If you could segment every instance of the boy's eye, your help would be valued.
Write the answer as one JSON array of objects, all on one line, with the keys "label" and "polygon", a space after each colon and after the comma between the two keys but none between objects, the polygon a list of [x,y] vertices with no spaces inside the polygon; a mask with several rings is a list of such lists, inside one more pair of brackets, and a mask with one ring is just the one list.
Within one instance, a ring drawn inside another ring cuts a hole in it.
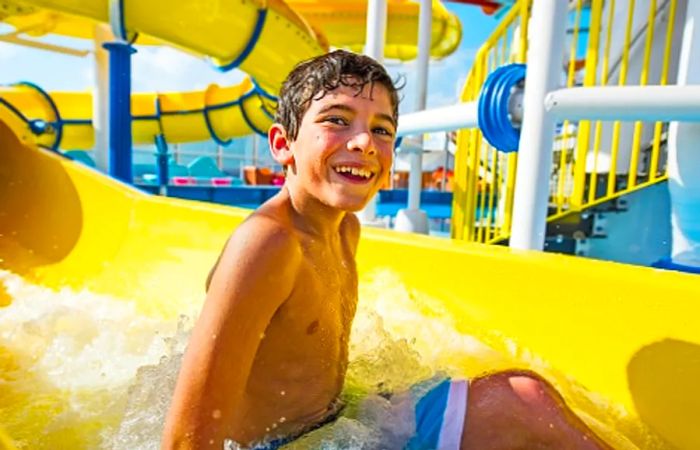
[{"label": "boy's eye", "polygon": [[373,132],[377,133],[377,134],[393,137],[393,133],[390,129],[383,127],[377,127],[373,129]]},{"label": "boy's eye", "polygon": [[344,117],[335,116],[325,117],[324,121],[339,125],[348,125],[348,121],[343,118]]}]

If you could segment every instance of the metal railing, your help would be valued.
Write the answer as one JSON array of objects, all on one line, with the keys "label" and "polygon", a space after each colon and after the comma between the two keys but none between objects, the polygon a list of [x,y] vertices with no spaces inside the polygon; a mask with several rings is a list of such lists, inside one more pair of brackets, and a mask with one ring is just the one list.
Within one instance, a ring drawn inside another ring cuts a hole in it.
[{"label": "metal railing", "polygon": [[[562,86],[649,85],[667,85],[680,45],[674,46],[677,17],[677,0],[648,0],[648,11],[636,4],[635,0],[576,0],[571,6],[568,36],[568,60],[562,65]],[[550,179],[550,212],[548,220],[554,220],[665,180],[667,176],[664,142],[668,123],[662,122],[636,122],[627,124],[617,121],[564,120],[559,126],[552,148],[553,164]],[[453,238],[488,243],[501,242],[510,235],[517,154],[504,154],[491,147],[476,128],[458,132],[452,229]],[[520,0],[505,17],[479,51],[462,93],[461,101],[476,101],[488,74],[501,65],[516,62],[526,63],[527,41],[527,28],[532,0]],[[578,58],[581,49],[585,49],[585,58]]]},{"label": "metal railing", "polygon": [[[510,229],[517,157],[515,153],[504,154],[488,144],[478,128],[459,130],[457,137],[457,150],[455,162],[455,182],[452,223],[452,238],[483,242],[491,242],[499,239],[508,234]],[[498,67],[510,63],[524,63],[527,50],[527,30],[531,0],[520,0],[506,15],[477,53],[460,98],[460,102],[472,102],[478,100],[481,89],[489,73]]]}]

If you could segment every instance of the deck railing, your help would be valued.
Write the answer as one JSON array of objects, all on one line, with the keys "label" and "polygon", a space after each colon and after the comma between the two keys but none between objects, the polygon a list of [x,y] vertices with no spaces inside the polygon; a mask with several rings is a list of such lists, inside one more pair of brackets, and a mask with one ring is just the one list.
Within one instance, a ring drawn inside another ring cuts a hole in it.
[{"label": "deck railing", "polygon": [[[562,65],[562,85],[567,87],[584,86],[666,85],[675,75],[680,44],[678,0],[590,0],[577,0],[572,3],[567,26],[567,54]],[[553,164],[550,179],[550,220],[555,220],[667,179],[665,142],[668,123],[581,121],[565,120],[557,126],[557,134],[552,145]],[[456,182],[451,233],[454,238],[487,243],[500,242],[509,237],[512,224],[512,211],[517,160],[517,153],[505,154],[490,146],[476,128],[458,132],[455,178]],[[532,0],[520,0],[512,8],[478,52],[462,93],[461,101],[476,101],[487,76],[497,67],[513,62],[526,63],[528,23]]]}]

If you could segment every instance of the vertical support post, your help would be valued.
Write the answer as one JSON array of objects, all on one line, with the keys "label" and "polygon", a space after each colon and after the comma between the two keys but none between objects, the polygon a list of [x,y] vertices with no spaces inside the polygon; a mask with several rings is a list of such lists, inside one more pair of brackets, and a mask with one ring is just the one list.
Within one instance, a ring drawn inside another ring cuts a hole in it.
[{"label": "vertical support post", "polygon": [[216,154],[217,165],[220,170],[223,169],[223,146],[221,145],[217,145]]},{"label": "vertical support post", "polygon": [[[679,265],[700,268],[700,124],[672,122],[669,128],[668,163],[668,182],[671,200],[671,213],[672,241],[671,256],[672,262]],[[688,1],[680,55],[677,85],[700,85],[700,1]]]},{"label": "vertical support post", "polygon": [[445,139],[444,148],[445,156],[443,168],[444,168],[442,175],[441,186],[441,191],[443,192],[446,190],[448,174],[450,154],[449,150],[450,138],[450,132],[445,132]]},{"label": "vertical support post", "polygon": [[132,183],[132,141],[131,118],[131,55],[137,51],[125,42],[112,42],[104,44],[104,48],[109,52],[110,77],[109,93],[109,174],[113,177],[127,183]]},{"label": "vertical support post", "polygon": [[173,159],[176,164],[179,164],[180,162],[180,145],[179,143],[175,143],[173,146]]},{"label": "vertical support post", "polygon": [[[418,52],[416,68],[416,96],[415,111],[421,111],[426,108],[429,58],[431,41],[432,21],[432,4],[431,0],[421,0],[420,4],[419,25]],[[411,154],[410,159],[409,190],[408,205],[408,209],[420,209],[420,194],[422,187],[422,157],[423,135],[419,135],[419,146],[420,150]]]},{"label": "vertical support post", "polygon": [[[409,155],[410,164],[408,202],[407,209],[401,210],[397,213],[395,229],[399,230],[427,234],[429,230],[427,214],[420,209],[420,198],[422,187],[422,155],[423,139],[421,134],[418,149]],[[432,0],[420,0],[418,48],[416,79],[416,98],[415,111],[425,110],[427,100],[428,67],[430,54],[432,27]]]},{"label": "vertical support post", "polygon": [[93,106],[94,154],[96,167],[103,172],[109,173],[109,112],[109,53],[102,47],[106,43],[114,40],[114,36],[108,26],[104,24],[97,24],[94,28],[94,61],[95,79],[93,99]]},{"label": "vertical support post", "polygon": [[252,138],[252,164],[257,170],[258,160],[258,135],[254,134]]},{"label": "vertical support post", "polygon": [[156,152],[156,162],[157,180],[159,187],[159,194],[163,196],[167,196],[167,192],[169,179],[168,160],[169,162],[168,145],[162,133],[155,138]]},{"label": "vertical support post", "polygon": [[367,21],[365,54],[374,59],[381,64],[383,64],[387,17],[387,0],[369,0],[367,12]]},{"label": "vertical support post", "polygon": [[[387,0],[369,0],[367,8],[366,39],[365,54],[383,64],[387,16]],[[376,226],[381,225],[377,221],[376,214],[378,194],[368,202],[364,209],[357,213],[358,217],[362,224]]]},{"label": "vertical support post", "polygon": [[539,0],[534,2],[529,30],[528,62],[523,104],[525,113],[522,124],[517,169],[510,247],[521,249],[542,249],[544,245],[549,192],[550,175],[552,163],[552,144],[554,135],[555,121],[554,117],[545,111],[544,100],[547,93],[557,88],[559,83],[565,38],[568,3],[558,0]]}]

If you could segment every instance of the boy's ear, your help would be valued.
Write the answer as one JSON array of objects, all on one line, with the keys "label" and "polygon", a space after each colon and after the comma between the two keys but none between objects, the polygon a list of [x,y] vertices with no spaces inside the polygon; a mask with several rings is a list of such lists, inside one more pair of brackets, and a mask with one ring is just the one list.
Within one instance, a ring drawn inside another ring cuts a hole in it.
[{"label": "boy's ear", "polygon": [[286,131],[282,125],[278,123],[274,123],[269,130],[268,134],[269,146],[273,157],[280,165],[287,166],[291,165],[294,161],[294,159],[290,144],[291,144]]}]

